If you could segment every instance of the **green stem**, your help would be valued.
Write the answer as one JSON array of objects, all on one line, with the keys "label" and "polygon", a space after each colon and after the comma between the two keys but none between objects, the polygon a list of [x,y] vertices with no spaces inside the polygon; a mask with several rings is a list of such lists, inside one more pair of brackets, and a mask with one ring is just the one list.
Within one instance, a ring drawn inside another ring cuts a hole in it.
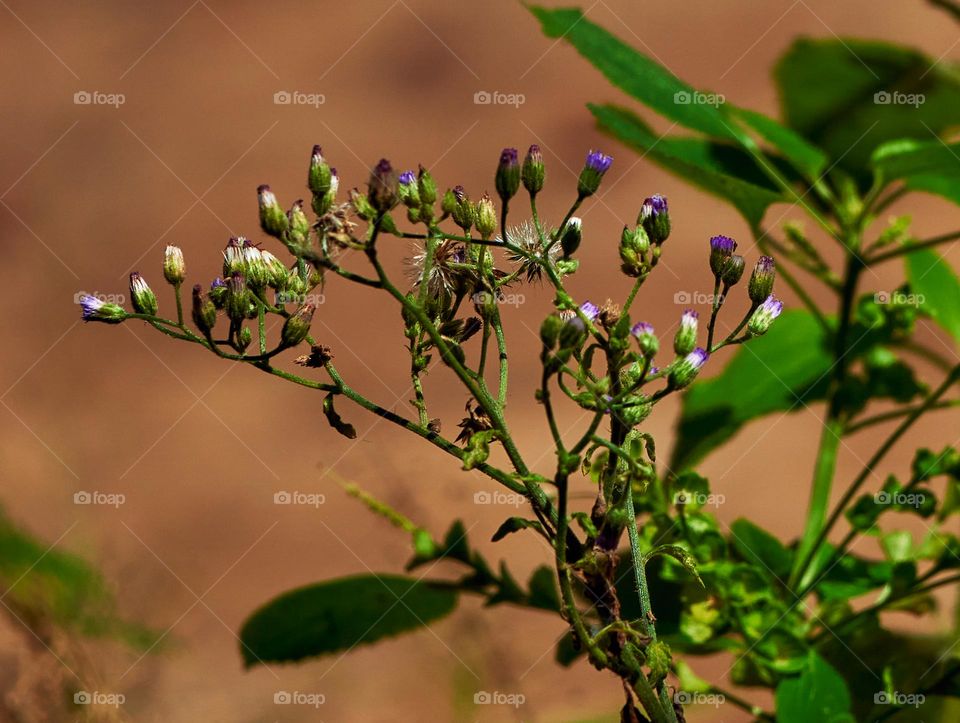
[{"label": "green stem", "polygon": [[912,253],[919,250],[936,246],[960,238],[960,231],[956,231],[895,248],[883,253],[877,254],[867,259],[867,265],[873,265],[888,260]]}]

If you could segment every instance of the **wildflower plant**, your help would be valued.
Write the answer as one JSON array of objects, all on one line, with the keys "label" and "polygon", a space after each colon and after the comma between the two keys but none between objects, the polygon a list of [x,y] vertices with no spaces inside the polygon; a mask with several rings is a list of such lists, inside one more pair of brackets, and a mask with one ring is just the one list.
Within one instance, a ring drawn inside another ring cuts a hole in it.
[{"label": "wildflower plant", "polygon": [[[548,175],[540,147],[502,150],[491,179],[496,198],[454,185],[443,191],[426,167],[398,172],[386,158],[374,165],[364,186],[342,194],[338,174],[316,146],[307,164],[308,201],[281,202],[268,185],[257,188],[260,228],[271,240],[230,239],[222,253],[222,275],[200,283],[189,276],[181,249],[168,246],[161,268],[176,304],[167,312],[143,275],[130,275],[131,310],[90,297],[82,300],[83,319],[108,323],[143,321],[162,333],[322,395],[322,410],[333,431],[356,438],[345,402],[387,420],[526,500],[529,513],[504,520],[492,540],[519,532],[546,540],[554,559],[521,584],[504,561],[495,565],[470,544],[460,521],[439,537],[353,485],[348,491],[410,536],[413,553],[407,571],[442,560],[463,571],[453,582],[396,575],[347,577],[289,591],[255,611],[240,633],[246,663],[300,660],[415,629],[450,613],[463,594],[558,614],[567,628],[556,655],[566,665],[581,657],[623,681],[622,720],[680,723],[692,693],[718,695],[758,718],[785,721],[879,719],[903,708],[876,700],[877,694],[958,694],[956,660],[924,649],[925,672],[907,669],[882,651],[902,639],[880,624],[884,609],[927,610],[931,591],[957,580],[960,540],[944,527],[960,508],[960,452],[919,450],[908,480],[890,476],[881,491],[888,503],[860,493],[888,452],[921,415],[953,403],[946,397],[960,377],[960,367],[947,363],[945,377],[932,391],[905,360],[917,318],[928,314],[956,332],[956,311],[926,276],[955,291],[956,279],[929,247],[960,237],[960,232],[914,242],[898,220],[867,242],[869,227],[893,199],[917,186],[960,198],[955,146],[916,140],[879,145],[866,171],[848,165],[831,175],[832,156],[800,133],[754,111],[666,100],[696,96],[692,88],[573,10],[533,9],[548,35],[565,38],[618,85],[671,119],[708,137],[658,140],[634,113],[614,106],[591,106],[604,130],[736,206],[754,231],[754,245],[721,234],[702,241],[704,278],[713,285],[709,314],[686,308],[669,335],[635,313],[639,294],[675,241],[668,199],[655,193],[638,204],[636,220],[609,242],[632,285],[624,300],[575,298],[566,288],[584,244],[603,243],[576,214],[598,190],[614,159],[598,149],[588,152],[564,217],[546,220],[537,209]],[[796,399],[826,402],[826,423],[817,457],[805,532],[791,545],[746,519],[726,527],[709,511],[710,483],[691,468],[751,419],[796,405]],[[317,293],[342,280],[390,297],[397,307],[397,333],[405,340],[414,399],[406,415],[358,392],[334,360],[336,351],[311,335]],[[513,354],[502,318],[504,294],[523,284],[552,298],[553,310],[539,326],[540,385],[526,397],[541,406],[555,453],[549,474],[538,473],[514,439],[507,404]],[[843,437],[890,420],[898,424],[830,512],[830,492]],[[761,227],[767,206],[781,201],[800,205],[843,251],[843,269],[837,272],[795,223],[780,241]],[[911,283],[897,293],[926,290],[935,303],[921,308],[857,294],[865,272],[877,263],[906,257]],[[732,652],[732,682],[775,690],[775,714],[695,675],[692,656]],[[666,466],[644,423],[661,401],[682,391],[684,398],[677,442]],[[435,366],[459,381],[466,415],[456,422],[432,416],[429,376]],[[917,544],[902,530],[880,531],[891,510],[928,520],[929,536]],[[822,311],[796,278],[800,270],[838,296],[836,315]],[[414,244],[409,278],[392,278],[383,257]],[[852,554],[849,546],[861,534],[877,535],[886,555],[881,561]],[[557,418],[561,404],[588,412],[581,429],[562,431]],[[780,275],[804,306],[786,312],[774,289]],[[579,487],[596,495],[590,510],[573,509],[570,491]],[[844,517],[850,530],[838,545],[826,539]],[[706,365],[721,367],[730,362],[715,379],[696,381]],[[894,408],[867,416],[874,400],[893,401]],[[942,79],[946,94],[960,95],[956,79]],[[266,333],[271,316],[283,321],[278,336]],[[874,602],[858,609],[850,601],[870,593]],[[930,487],[944,479],[942,500]]]}]

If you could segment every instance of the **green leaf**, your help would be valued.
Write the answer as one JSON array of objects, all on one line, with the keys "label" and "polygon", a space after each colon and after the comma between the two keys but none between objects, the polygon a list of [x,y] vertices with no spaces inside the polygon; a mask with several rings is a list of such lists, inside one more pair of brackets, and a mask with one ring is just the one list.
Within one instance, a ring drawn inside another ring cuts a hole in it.
[{"label": "green leaf", "polygon": [[531,528],[542,532],[543,528],[540,522],[519,517],[510,517],[500,526],[491,539],[491,541],[496,542],[504,538],[509,534],[517,532],[521,530]]},{"label": "green leaf", "polygon": [[[940,134],[958,122],[956,109],[960,101],[960,83],[951,69],[914,50],[884,43],[849,39],[803,39],[796,41],[778,63],[774,73],[785,118],[789,125],[826,152],[842,169],[857,177],[864,183],[870,182],[868,169],[872,151],[885,142],[906,138],[930,141],[931,133]],[[883,103],[884,97],[875,95],[888,92],[886,98],[895,102]],[[910,100],[919,101],[922,94],[922,103],[909,104]]]},{"label": "green leaf", "polygon": [[921,310],[929,314],[948,332],[960,342],[960,282],[949,264],[937,252],[927,249],[913,252],[905,256],[906,271],[912,292],[917,295]]},{"label": "green leaf", "polygon": [[828,166],[828,159],[825,153],[791,129],[782,125],[777,121],[763,114],[744,108],[731,107],[730,112],[758,133],[809,179],[817,180]]},{"label": "green leaf", "polygon": [[737,136],[733,126],[716,104],[689,102],[697,90],[678,78],[660,64],[631,47],[603,28],[586,19],[581,10],[572,8],[550,9],[532,5],[531,10],[541,23],[544,33],[549,37],[562,39],[570,43],[612,83],[654,110],[683,126],[720,138],[734,140]]},{"label": "green leaf", "polygon": [[552,611],[560,611],[560,601],[557,589],[554,570],[546,566],[540,566],[534,572],[528,582],[529,593],[528,600],[528,605]]},{"label": "green leaf", "polygon": [[646,565],[647,562],[658,555],[670,557],[676,561],[695,578],[700,585],[705,586],[697,569],[697,560],[688,550],[679,545],[671,544],[664,544],[656,547],[644,555],[642,564]]},{"label": "green leaf", "polygon": [[693,137],[663,137],[656,133],[640,118],[628,110],[617,106],[588,104],[589,108],[597,119],[602,130],[615,136],[634,149],[693,184],[731,203],[753,227],[758,226],[770,204],[786,200],[781,191],[769,180],[749,154],[735,146]]},{"label": "green leaf", "polygon": [[790,573],[793,559],[793,555],[777,538],[746,519],[740,518],[731,525],[732,539],[733,545],[745,560],[781,579],[786,579]]},{"label": "green leaf", "polygon": [[340,434],[350,439],[356,439],[357,433],[353,425],[345,422],[334,408],[334,394],[330,393],[324,397],[322,405],[323,412],[332,428]]},{"label": "green leaf", "polygon": [[436,586],[409,577],[393,575],[362,575],[332,580],[288,591],[261,607],[245,622],[240,632],[241,652],[246,666],[270,662],[294,662],[309,657],[347,650],[356,645],[368,644],[383,638],[418,629],[451,613],[458,602],[457,592],[449,588]]},{"label": "green leaf", "polygon": [[885,144],[875,151],[871,160],[871,164],[875,171],[883,181],[904,180],[907,187],[913,190],[930,192],[942,196],[960,205],[960,144],[947,144],[939,140],[919,141],[904,139]]},{"label": "green leaf", "polygon": [[712,379],[695,383],[684,398],[677,439],[670,465],[673,469],[688,468],[712,450],[733,437],[744,424],[752,419],[777,411],[792,411],[822,396],[831,362],[824,331],[812,315],[802,309],[784,312],[767,334],[743,345],[720,375]]},{"label": "green leaf", "polygon": [[854,720],[850,712],[851,700],[845,681],[835,669],[813,651],[800,675],[782,680],[776,688],[776,710],[778,723],[808,723],[815,721],[826,723],[837,723]]}]

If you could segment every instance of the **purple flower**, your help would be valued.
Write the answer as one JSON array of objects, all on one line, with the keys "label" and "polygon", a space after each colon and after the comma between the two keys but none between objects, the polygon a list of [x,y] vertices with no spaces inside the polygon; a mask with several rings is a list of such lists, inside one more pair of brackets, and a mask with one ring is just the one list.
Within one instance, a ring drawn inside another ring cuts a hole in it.
[{"label": "purple flower", "polygon": [[680,324],[683,328],[696,330],[698,323],[699,313],[693,309],[686,309],[682,314]]},{"label": "purple flower", "polygon": [[500,165],[506,167],[511,167],[518,166],[518,151],[514,148],[506,148],[502,150],[500,158]]},{"label": "purple flower", "polygon": [[613,161],[613,158],[599,151],[591,150],[588,154],[586,160],[586,167],[592,170],[602,176],[610,167]]},{"label": "purple flower", "polygon": [[88,294],[81,294],[78,300],[81,306],[82,318],[85,321],[97,321],[109,323],[118,323],[122,321],[126,318],[126,313],[122,307],[117,304],[109,302]]},{"label": "purple flower", "polygon": [[711,238],[710,241],[711,250],[715,252],[719,252],[729,256],[736,250],[737,244],[735,240],[729,237],[722,235],[718,235]]},{"label": "purple flower", "polygon": [[774,258],[767,256],[761,256],[755,266],[748,284],[748,293],[750,300],[756,304],[760,304],[770,296],[773,290],[776,275]]},{"label": "purple flower", "polygon": [[631,332],[635,337],[639,337],[643,335],[654,335],[654,328],[651,323],[643,322],[639,322],[632,327]]},{"label": "purple flower", "polygon": [[410,185],[416,183],[416,176],[413,171],[408,170],[400,174],[399,179],[399,183],[402,185]]},{"label": "purple flower", "polygon": [[668,209],[667,199],[661,195],[655,194],[645,200],[638,215],[637,223],[644,228],[651,242],[660,245],[669,236],[671,225]]},{"label": "purple flower", "polygon": [[762,303],[760,308],[764,310],[764,312],[771,315],[775,320],[781,313],[784,305],[775,296],[771,295]]},{"label": "purple flower", "polygon": [[748,322],[747,327],[747,332],[752,336],[759,336],[765,334],[769,329],[773,322],[782,313],[783,305],[775,296],[771,295],[764,300],[754,312]]},{"label": "purple flower", "polygon": [[709,357],[708,353],[702,348],[698,347],[688,354],[685,359],[688,363],[692,365],[695,370],[698,370],[705,364]]},{"label": "purple flower", "polygon": [[592,321],[599,315],[600,311],[599,307],[589,301],[585,301],[580,307],[581,312],[591,321]]},{"label": "purple flower", "polygon": [[655,334],[654,328],[651,324],[644,322],[639,322],[632,327],[631,332],[637,339],[641,351],[646,358],[653,358],[659,349],[659,340]]},{"label": "purple flower", "polygon": [[80,296],[80,301],[82,313],[82,320],[87,321],[94,320],[101,309],[105,306],[105,302],[94,296],[84,294]]},{"label": "purple flower", "polygon": [[655,216],[668,211],[667,198],[659,194],[655,194],[645,199],[643,208],[648,209],[647,216]]},{"label": "purple flower", "polygon": [[676,362],[671,370],[669,377],[669,385],[676,389],[681,389],[686,387],[692,382],[708,359],[709,356],[705,350],[698,347],[688,353]]}]

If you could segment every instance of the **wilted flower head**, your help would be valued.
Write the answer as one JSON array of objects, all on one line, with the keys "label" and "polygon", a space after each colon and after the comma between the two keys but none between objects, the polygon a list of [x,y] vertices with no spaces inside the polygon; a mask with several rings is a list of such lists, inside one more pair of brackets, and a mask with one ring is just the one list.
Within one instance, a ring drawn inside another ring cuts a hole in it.
[{"label": "wilted flower head", "polygon": [[[522,272],[528,282],[541,280],[543,272],[542,263],[554,264],[562,250],[556,243],[551,247],[549,253],[544,253],[544,249],[538,230],[530,220],[525,220],[507,229],[506,239],[501,236],[496,239],[498,243],[503,243],[508,240],[511,245],[518,247],[522,252],[508,251],[507,256],[511,262],[519,264]],[[549,239],[552,234],[548,229],[544,229],[544,236]]]},{"label": "wilted flower head", "polygon": [[397,191],[398,181],[397,176],[389,160],[384,158],[379,161],[372,171],[369,181],[368,199],[372,206],[381,214],[385,213],[392,209],[397,203]]}]

